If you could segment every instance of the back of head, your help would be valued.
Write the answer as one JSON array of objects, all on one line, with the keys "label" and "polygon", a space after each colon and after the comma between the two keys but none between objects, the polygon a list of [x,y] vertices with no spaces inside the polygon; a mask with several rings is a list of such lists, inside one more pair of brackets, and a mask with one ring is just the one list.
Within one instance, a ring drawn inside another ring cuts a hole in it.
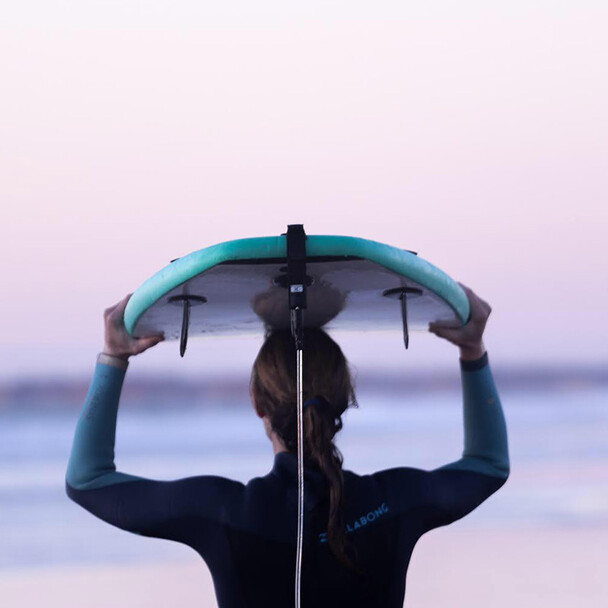
[{"label": "back of head", "polygon": [[[288,330],[277,330],[269,333],[254,363],[251,381],[251,391],[259,412],[269,417],[273,428],[291,452],[295,452],[297,446],[296,409],[296,353],[293,338]],[[355,397],[347,362],[339,346],[327,333],[320,329],[306,329],[304,334],[303,371],[303,397],[305,402],[315,397],[322,397],[325,401],[326,408],[318,405],[314,408],[328,422],[327,426],[332,438],[342,427],[341,416],[348,406],[355,403]],[[305,442],[305,457],[315,459],[315,454],[310,450],[312,446]]]},{"label": "back of head", "polygon": [[[304,457],[318,466],[328,480],[330,489],[330,503],[328,527],[328,542],[333,554],[347,567],[353,568],[352,560],[346,555],[346,536],[344,531],[342,456],[333,442],[334,435],[342,428],[341,416],[348,407],[356,404],[355,396],[348,364],[338,344],[324,330],[308,328],[304,332],[303,371],[303,394],[304,402],[312,400],[304,410]],[[277,330],[269,333],[254,363],[251,378],[251,393],[259,413],[268,417],[272,427],[290,452],[297,452],[296,371],[296,354],[294,340],[289,330]]]}]

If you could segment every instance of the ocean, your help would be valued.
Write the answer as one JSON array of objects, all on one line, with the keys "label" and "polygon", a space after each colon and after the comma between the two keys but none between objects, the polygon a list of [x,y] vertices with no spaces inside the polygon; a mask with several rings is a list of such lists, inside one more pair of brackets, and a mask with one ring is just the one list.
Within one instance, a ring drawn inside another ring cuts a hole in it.
[{"label": "ocean", "polygon": [[[461,528],[492,529],[559,527],[579,529],[608,524],[608,387],[573,386],[569,388],[510,390],[500,392],[508,427],[512,473],[506,485],[471,514],[455,524]],[[65,470],[78,412],[61,408],[32,409],[24,406],[20,409],[11,407],[0,413],[0,570],[80,564],[155,563],[181,559],[190,549],[175,543],[140,537],[106,525],[69,500],[64,491]],[[185,407],[168,399],[166,403],[157,403],[148,411],[123,399],[118,424],[116,454],[117,470],[156,479],[170,479],[206,474],[220,475],[244,481],[268,473],[274,457],[260,421],[246,403]],[[363,392],[358,395],[360,408],[348,410],[338,444],[344,455],[344,467],[362,474],[401,465],[431,469],[460,458],[462,447],[461,395],[455,390],[437,390],[396,398]]]}]

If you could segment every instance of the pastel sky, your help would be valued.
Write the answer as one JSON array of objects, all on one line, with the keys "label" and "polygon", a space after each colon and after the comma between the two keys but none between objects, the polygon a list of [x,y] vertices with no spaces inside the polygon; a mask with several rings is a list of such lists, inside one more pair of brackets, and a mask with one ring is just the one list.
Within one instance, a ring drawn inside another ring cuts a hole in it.
[{"label": "pastel sky", "polygon": [[[488,2],[403,2],[226,0],[222,2],[27,0],[4,7],[0,16],[0,178],[3,335],[0,378],[89,372],[102,345],[102,312],[175,257],[227,239],[280,234],[288,223],[303,223],[309,234],[347,234],[412,249],[476,291],[494,306],[486,341],[494,361],[508,363],[608,363],[608,244],[608,115],[608,5],[604,2],[510,1],[499,8]],[[260,339],[193,342],[188,361],[179,361],[176,344],[163,344],[137,361],[138,368],[191,373],[225,371],[248,365]],[[406,356],[398,336],[345,336],[346,353],[360,366],[439,365],[456,358],[452,348],[431,336],[419,334]]]}]

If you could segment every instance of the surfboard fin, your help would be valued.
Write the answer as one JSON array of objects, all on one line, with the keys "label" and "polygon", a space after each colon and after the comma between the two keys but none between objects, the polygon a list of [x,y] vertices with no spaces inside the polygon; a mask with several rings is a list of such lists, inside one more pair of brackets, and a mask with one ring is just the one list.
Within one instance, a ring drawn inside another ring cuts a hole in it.
[{"label": "surfboard fin", "polygon": [[208,301],[206,298],[202,296],[186,294],[179,295],[170,297],[168,301],[173,304],[180,305],[181,303],[183,312],[182,319],[182,323],[180,341],[180,356],[183,357],[186,351],[188,339],[190,319],[190,307],[193,305],[202,304]]},{"label": "surfboard fin", "polygon": [[183,358],[186,351],[188,336],[189,325],[190,315],[190,303],[188,299],[184,299],[183,304],[183,312],[181,333],[180,340],[180,356]]},{"label": "surfboard fin", "polygon": [[400,294],[401,310],[403,330],[403,336],[405,348],[407,350],[409,346],[409,333],[407,315],[407,296],[405,291]]},{"label": "surfboard fin", "polygon": [[408,295],[413,296],[418,296],[422,294],[422,289],[407,287],[404,286],[385,290],[382,295],[389,298],[395,299],[399,299],[401,312],[403,332],[403,337],[405,348],[408,349],[409,345],[409,333],[408,320],[407,299]]}]

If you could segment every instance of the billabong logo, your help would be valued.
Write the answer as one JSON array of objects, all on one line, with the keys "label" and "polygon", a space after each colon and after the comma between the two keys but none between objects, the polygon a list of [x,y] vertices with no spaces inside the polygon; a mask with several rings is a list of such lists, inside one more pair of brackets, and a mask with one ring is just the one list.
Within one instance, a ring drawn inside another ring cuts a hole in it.
[{"label": "billabong logo", "polygon": [[[346,523],[346,532],[351,533],[355,532],[365,526],[374,522],[381,517],[389,512],[389,507],[384,501],[380,506],[364,515],[360,516],[350,523]],[[319,542],[324,543],[328,542],[328,536],[327,532],[319,533]]]}]

